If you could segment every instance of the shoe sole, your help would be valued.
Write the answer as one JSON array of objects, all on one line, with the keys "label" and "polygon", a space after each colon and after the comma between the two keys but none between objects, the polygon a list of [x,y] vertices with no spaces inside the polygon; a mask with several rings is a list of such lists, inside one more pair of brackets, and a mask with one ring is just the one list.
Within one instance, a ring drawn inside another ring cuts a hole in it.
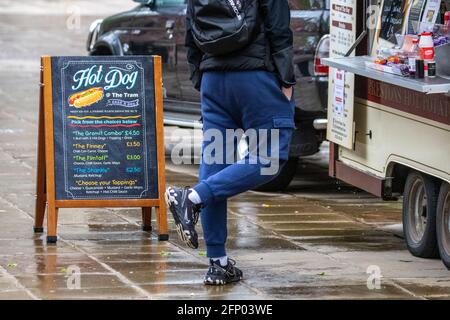
[{"label": "shoe sole", "polygon": [[211,286],[222,286],[239,282],[244,279],[241,276],[239,279],[235,279],[227,282],[221,281],[217,279],[211,282],[207,280],[204,280],[204,285]]},{"label": "shoe sole", "polygon": [[[172,214],[173,217],[175,222],[177,232],[179,236],[179,237],[185,245],[192,249],[196,249],[199,247],[194,246],[194,245],[189,239],[186,233],[185,233],[182,225],[178,219],[177,215],[171,209],[171,201],[169,196],[169,192],[171,189],[170,187],[166,190],[165,195],[165,199],[167,207]],[[188,230],[189,234],[191,233]]]}]

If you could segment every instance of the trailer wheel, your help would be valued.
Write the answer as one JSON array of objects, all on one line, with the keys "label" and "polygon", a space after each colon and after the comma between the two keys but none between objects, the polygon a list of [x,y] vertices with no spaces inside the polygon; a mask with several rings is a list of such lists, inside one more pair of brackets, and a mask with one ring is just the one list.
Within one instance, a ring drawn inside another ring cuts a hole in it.
[{"label": "trailer wheel", "polygon": [[405,186],[403,202],[403,228],[408,250],[415,256],[423,258],[435,258],[439,256],[436,235],[436,213],[437,201],[439,190],[439,186],[434,179],[426,175],[416,172],[411,172],[408,176]]},{"label": "trailer wheel", "polygon": [[437,230],[437,238],[440,255],[443,262],[450,270],[450,183],[443,183],[440,192],[438,200],[437,211],[437,222],[436,226]]}]

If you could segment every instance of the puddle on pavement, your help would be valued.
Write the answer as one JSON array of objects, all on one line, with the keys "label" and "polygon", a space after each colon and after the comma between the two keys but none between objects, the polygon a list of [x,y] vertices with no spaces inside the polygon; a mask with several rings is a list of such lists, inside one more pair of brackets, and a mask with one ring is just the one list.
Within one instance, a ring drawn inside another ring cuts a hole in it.
[{"label": "puddle on pavement", "polygon": [[319,206],[309,204],[307,205],[281,205],[265,204],[263,203],[257,206],[249,206],[243,205],[234,207],[230,206],[230,211],[245,216],[251,216],[256,215],[260,216],[265,215],[288,214],[317,214],[333,213],[332,211],[326,208]]},{"label": "puddle on pavement", "polygon": [[112,253],[95,254],[95,257],[102,261],[107,263],[114,262],[132,263],[139,262],[156,262],[160,263],[173,262],[182,262],[190,259],[186,257],[185,253],[179,252],[172,252],[162,251],[159,253],[147,253],[143,252],[137,253],[130,253],[135,251],[133,250],[128,250],[128,253]]},{"label": "puddle on pavement", "polygon": [[59,274],[69,266],[73,265],[78,267],[82,273],[89,273],[106,272],[106,269],[98,263],[87,256],[79,253],[80,254],[39,255],[32,255],[0,256],[0,265],[12,275],[37,274]]},{"label": "puddle on pavement", "polygon": [[15,291],[8,290],[10,291],[0,292],[0,300],[33,300],[33,297],[25,290],[13,290]]},{"label": "puddle on pavement", "polygon": [[130,231],[126,232],[80,232],[82,231],[71,232],[67,229],[61,228],[60,235],[63,239],[68,240],[84,240],[88,241],[99,240],[111,241],[118,240],[126,240],[135,239],[137,240],[143,238],[151,238],[156,239],[156,237],[146,232],[141,231],[131,232]]},{"label": "puddle on pavement", "polygon": [[446,296],[448,300],[450,293],[450,278],[438,280],[429,280],[428,283],[419,283],[424,282],[416,279],[406,280],[399,279],[395,281],[403,287],[413,292],[417,295],[427,297],[433,297]]},{"label": "puddle on pavement", "polygon": [[123,241],[114,241],[114,244],[108,244],[106,240],[94,241],[73,241],[80,249],[92,255],[103,254],[114,254],[118,255],[133,254],[148,254],[159,255],[164,254],[168,255],[179,252],[181,251],[177,250],[167,242],[160,242],[155,240],[143,239],[134,241],[126,240],[121,243]]},{"label": "puddle on pavement", "polygon": [[364,285],[348,285],[326,286],[322,286],[319,284],[312,286],[298,286],[279,288],[273,288],[267,291],[271,295],[285,299],[318,299],[322,300],[325,296],[328,299],[357,299],[415,299],[395,286],[389,285],[384,285],[378,290],[370,290]]},{"label": "puddle on pavement", "polygon": [[297,240],[311,238],[331,237],[352,236],[362,236],[377,235],[380,233],[369,229],[353,229],[345,230],[329,227],[331,228],[322,227],[324,228],[313,230],[288,230],[279,232],[279,233],[292,239],[296,239]]},{"label": "puddle on pavement", "polygon": [[275,223],[280,222],[278,223],[311,222],[353,222],[353,221],[337,214],[331,213],[320,213],[312,214],[308,213],[302,214],[303,213],[285,214],[280,214],[274,213],[272,214],[257,214],[256,216],[252,216],[248,217],[248,218],[258,222],[266,224]]},{"label": "puddle on pavement", "polygon": [[[67,287],[69,271],[58,274],[22,275],[15,277],[24,287],[31,289],[37,289],[44,293],[51,290],[62,289],[66,289]],[[98,288],[111,288],[122,287],[125,285],[114,274],[82,274],[80,278],[80,286],[85,289]]]},{"label": "puddle on pavement", "polygon": [[312,231],[317,230],[333,230],[337,229],[342,230],[357,230],[361,228],[361,226],[352,222],[332,222],[334,223],[326,222],[286,222],[282,223],[272,223],[265,225],[276,231],[281,233],[285,231],[297,231],[301,232],[304,230]]},{"label": "puddle on pavement", "polygon": [[31,289],[30,291],[34,294],[42,299],[51,300],[65,300],[69,299],[84,300],[99,299],[103,300],[114,299],[148,299],[149,297],[131,287],[123,285],[123,287],[103,288],[82,288],[79,290],[75,290],[67,288],[58,288],[51,290]]},{"label": "puddle on pavement", "polygon": [[[363,239],[348,239],[344,241],[340,241],[334,237],[333,239],[324,241],[317,240],[307,241],[295,241],[301,245],[308,246],[308,248],[313,248],[319,252],[326,253],[332,253],[340,251],[359,251],[378,252],[382,252],[402,250],[407,250],[406,245],[404,241],[380,242],[374,242],[374,240],[369,238]],[[357,240],[353,242],[352,240]]]},{"label": "puddle on pavement", "polygon": [[159,271],[155,270],[139,271],[131,271],[131,269],[123,273],[124,276],[131,281],[139,285],[146,284],[160,284],[158,285],[166,284],[168,285],[173,284],[190,284],[194,286],[201,286],[203,278],[207,270],[206,264],[203,268],[199,269],[193,269],[186,271],[181,270],[169,272],[170,271]]},{"label": "puddle on pavement", "polygon": [[127,221],[117,215],[113,211],[105,209],[83,209],[85,210],[77,209],[61,209],[59,212],[59,217],[58,217],[60,225],[86,225],[90,224],[94,225],[101,224],[112,224],[127,223]]},{"label": "puddle on pavement", "polygon": [[161,275],[167,272],[177,272],[195,270],[206,270],[208,266],[205,258],[204,263],[188,261],[192,259],[184,259],[184,261],[173,261],[151,262],[112,262],[108,263],[112,268],[125,274],[131,274],[135,272],[153,272],[158,271]]},{"label": "puddle on pavement", "polygon": [[181,296],[186,298],[197,299],[201,297],[206,297],[210,298],[215,297],[219,297],[226,300],[229,295],[244,295],[249,296],[254,295],[254,292],[242,285],[234,285],[222,287],[217,287],[200,285],[184,284],[175,284],[171,285],[159,284],[151,284],[149,285],[142,285],[141,287],[148,292],[152,294],[164,297],[165,296]]},{"label": "puddle on pavement", "polygon": [[[249,234],[246,236],[236,237],[230,233],[226,246],[228,250],[245,250],[272,251],[288,249],[302,250],[301,246],[296,244],[291,241],[278,237],[274,236],[264,236],[257,234]],[[170,233],[171,238],[171,242],[177,245],[182,248],[186,248],[184,244],[177,236],[176,232]],[[200,242],[199,250],[203,251],[205,248],[203,241]],[[194,253],[196,256],[199,253]],[[203,238],[198,238],[201,240]]]}]

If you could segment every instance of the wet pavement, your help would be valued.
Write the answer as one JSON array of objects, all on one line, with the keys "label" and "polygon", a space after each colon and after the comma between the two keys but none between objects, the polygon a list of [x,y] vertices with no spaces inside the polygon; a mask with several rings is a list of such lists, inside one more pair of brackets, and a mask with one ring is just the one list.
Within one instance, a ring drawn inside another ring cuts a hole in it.
[{"label": "wet pavement", "polygon": [[[231,200],[229,207],[229,253],[244,271],[245,279],[242,283],[224,288],[204,287],[200,281],[207,267],[203,246],[197,251],[185,248],[178,239],[170,220],[170,242],[159,242],[154,234],[141,231],[141,211],[130,209],[96,209],[84,210],[66,209],[60,211],[58,245],[47,245],[44,236],[32,234],[34,210],[39,68],[39,55],[83,55],[87,26],[98,17],[86,10],[89,6],[87,1],[37,1],[24,12],[25,5],[10,1],[0,0],[0,179],[0,299],[311,299],[450,299],[450,274],[439,260],[418,259],[409,254],[402,239],[400,202],[384,202],[354,188],[337,183],[327,176],[327,145],[323,146],[322,153],[301,161],[299,175],[285,194],[269,194],[250,192]],[[168,162],[167,176],[169,184],[194,185],[196,180],[196,166],[176,166]],[[78,3],[82,9],[81,29],[68,30],[66,8]],[[96,1],[96,12],[107,14],[130,7],[125,1]],[[381,271],[381,288],[370,290],[371,279],[367,269]],[[167,128],[167,139],[177,132],[174,128]],[[82,274],[74,278],[73,272]]]}]

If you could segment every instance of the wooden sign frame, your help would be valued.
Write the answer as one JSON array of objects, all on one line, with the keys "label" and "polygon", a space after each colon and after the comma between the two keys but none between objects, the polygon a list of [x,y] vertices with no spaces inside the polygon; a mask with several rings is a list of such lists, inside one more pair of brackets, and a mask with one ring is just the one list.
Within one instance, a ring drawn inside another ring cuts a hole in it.
[{"label": "wooden sign frame", "polygon": [[55,191],[55,173],[53,105],[52,78],[52,62],[50,56],[42,56],[41,61],[41,72],[39,118],[37,167],[35,215],[34,233],[44,233],[43,225],[45,215],[47,211],[47,243],[57,243],[57,234],[58,212],[60,208],[97,208],[101,207],[120,208],[142,208],[143,230],[148,232],[152,231],[152,211],[154,207],[158,226],[158,240],[165,241],[169,240],[166,204],[164,195],[166,182],[165,173],[164,123],[163,108],[162,65],[160,56],[153,56],[154,67],[154,76],[155,102],[157,151],[158,191],[159,199],[101,200],[56,200]]}]

